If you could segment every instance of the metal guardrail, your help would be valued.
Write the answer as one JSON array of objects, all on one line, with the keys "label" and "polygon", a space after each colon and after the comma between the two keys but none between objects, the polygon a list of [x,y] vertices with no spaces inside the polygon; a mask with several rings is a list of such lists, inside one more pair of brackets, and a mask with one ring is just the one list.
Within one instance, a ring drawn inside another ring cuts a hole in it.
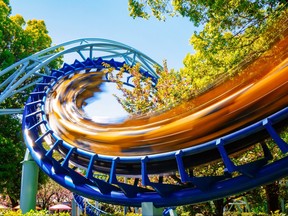
[{"label": "metal guardrail", "polygon": [[[288,144],[283,141],[273,127],[288,120],[288,108],[283,109],[276,113],[264,119],[232,133],[200,145],[167,153],[143,156],[119,157],[101,155],[72,146],[59,138],[49,127],[43,106],[43,100],[46,96],[45,86],[49,87],[49,83],[54,76],[43,76],[42,84],[37,86],[27,102],[24,113],[23,122],[24,139],[36,163],[52,178],[60,184],[74,192],[99,201],[118,205],[141,206],[141,202],[153,202],[156,207],[162,207],[182,205],[210,200],[223,197],[251,189],[257,186],[283,177],[288,174],[287,157],[271,162],[271,153],[265,144],[262,144],[264,155],[261,159],[238,166],[233,163],[228,150],[237,142],[253,137],[257,137],[262,132],[269,133],[284,154],[288,151]],[[223,163],[226,168],[224,174],[220,176],[209,176],[201,177],[191,176],[187,171],[184,160],[191,158],[200,153],[207,156],[211,150],[219,152]],[[163,182],[160,175],[158,182],[151,182],[149,170],[152,163],[155,167],[159,163],[166,163],[167,161],[176,165],[180,183],[171,183]],[[133,177],[133,183],[127,183],[117,180],[119,164],[121,169],[126,166],[137,166],[140,171],[140,175]],[[79,64],[77,61],[73,64],[58,70],[59,78],[82,68],[92,67],[90,59]],[[106,173],[109,179],[105,180],[98,178],[94,175],[98,163],[106,169]],[[62,159],[58,160],[52,155],[56,150],[64,154]],[[77,163],[86,171],[84,175],[77,171]],[[43,143],[48,137],[51,141],[49,150]],[[231,174],[236,173],[241,173],[235,176]],[[71,167],[70,162],[75,165]],[[94,68],[96,63],[94,60]]]}]

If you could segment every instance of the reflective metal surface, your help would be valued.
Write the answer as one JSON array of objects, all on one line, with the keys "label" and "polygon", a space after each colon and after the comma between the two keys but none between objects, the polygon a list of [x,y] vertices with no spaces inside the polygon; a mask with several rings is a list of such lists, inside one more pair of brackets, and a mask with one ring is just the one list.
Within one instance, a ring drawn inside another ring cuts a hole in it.
[{"label": "reflective metal surface", "polygon": [[277,49],[261,57],[242,71],[240,75],[224,83],[204,94],[167,112],[161,114],[134,118],[130,117],[124,117],[119,122],[114,120],[107,120],[103,122],[94,120],[85,113],[86,100],[101,91],[101,86],[105,80],[102,72],[75,73],[59,81],[50,93],[45,104],[46,115],[48,116],[50,127],[66,142],[79,148],[83,148],[98,154],[116,156],[123,156],[148,155],[173,151],[190,147],[216,138],[232,132],[288,106],[288,73],[287,38],[277,45]]}]

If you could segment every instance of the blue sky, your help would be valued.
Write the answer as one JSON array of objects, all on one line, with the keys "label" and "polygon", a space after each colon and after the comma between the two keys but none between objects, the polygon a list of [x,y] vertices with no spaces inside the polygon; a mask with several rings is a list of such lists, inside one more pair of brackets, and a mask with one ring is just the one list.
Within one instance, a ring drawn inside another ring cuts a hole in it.
[{"label": "blue sky", "polygon": [[187,53],[193,53],[193,49],[189,42],[190,37],[196,29],[193,25],[187,18],[177,17],[179,18],[169,18],[164,23],[153,18],[146,20],[138,18],[134,19],[129,16],[128,5],[128,0],[24,0],[10,0],[10,4],[12,8],[12,15],[21,14],[25,20],[35,19],[44,20],[54,44],[58,44],[75,39],[91,37],[108,39],[118,41],[133,47],[144,53],[162,65],[163,59],[167,59],[169,68],[180,69],[183,65],[183,59]]},{"label": "blue sky", "polygon": [[[10,4],[12,8],[12,15],[19,14],[23,16],[26,21],[31,19],[44,20],[54,45],[63,43],[71,40],[83,38],[103,38],[117,41],[129,45],[142,52],[161,64],[164,59],[167,59],[169,69],[173,68],[177,70],[183,66],[183,59],[188,52],[193,53],[193,49],[189,42],[190,37],[196,29],[190,21],[186,18],[179,17],[169,18],[165,22],[159,21],[152,16],[148,21],[140,18],[134,19],[129,16],[128,5],[128,0],[10,0]],[[127,115],[110,92],[114,92],[116,88],[107,90],[109,94],[103,93],[100,97],[105,98],[105,104],[102,100],[96,100],[84,109],[92,118],[105,117],[112,118],[112,121],[119,119]]]}]

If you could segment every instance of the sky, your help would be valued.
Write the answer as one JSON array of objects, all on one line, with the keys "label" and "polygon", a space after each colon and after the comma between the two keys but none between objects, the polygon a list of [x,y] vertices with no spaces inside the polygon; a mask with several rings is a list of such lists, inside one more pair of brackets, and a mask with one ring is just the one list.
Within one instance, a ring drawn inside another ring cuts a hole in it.
[{"label": "sky", "polygon": [[128,5],[128,0],[24,0],[10,0],[10,4],[12,8],[12,15],[19,14],[23,16],[26,21],[33,19],[44,20],[54,45],[60,44],[71,40],[83,38],[102,38],[117,41],[133,47],[142,52],[161,64],[166,58],[169,70],[173,68],[177,70],[183,66],[183,60],[187,53],[193,53],[193,47],[188,43],[191,36],[196,29],[188,18],[178,17],[168,18],[165,22],[159,21],[154,17],[147,20],[139,18],[134,19],[129,16]]},{"label": "sky", "polygon": [[[162,64],[163,60],[167,60],[168,68],[177,70],[183,67],[183,60],[187,53],[193,53],[193,49],[189,42],[190,37],[196,29],[188,18],[178,17],[169,18],[164,22],[152,17],[148,20],[138,18],[134,19],[129,16],[128,5],[128,0],[24,0],[10,0],[10,4],[12,8],[12,15],[19,14],[23,16],[26,21],[33,19],[44,20],[49,34],[53,41],[53,45],[57,45],[72,40],[83,38],[102,38],[120,42],[135,48],[148,56],[160,64]],[[100,100],[96,100],[85,107],[86,114],[93,118],[99,118],[99,121],[117,121],[128,114],[120,106],[110,92],[115,92],[115,88],[111,90],[109,86],[106,93],[104,92],[97,98],[103,98]],[[102,102],[105,97],[105,103]],[[111,119],[106,119],[107,116]]]}]

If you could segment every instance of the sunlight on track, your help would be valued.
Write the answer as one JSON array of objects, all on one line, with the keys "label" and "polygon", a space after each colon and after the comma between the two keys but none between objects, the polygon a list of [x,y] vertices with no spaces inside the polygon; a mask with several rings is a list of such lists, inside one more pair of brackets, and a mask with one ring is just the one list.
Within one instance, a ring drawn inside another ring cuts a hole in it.
[{"label": "sunlight on track", "polygon": [[247,125],[266,117],[288,105],[288,60],[287,56],[288,38],[286,37],[272,49],[243,70],[238,76],[187,102],[171,110],[158,115],[144,116],[140,118],[127,117],[118,122],[114,121],[102,123],[94,121],[84,110],[87,100],[101,91],[100,85],[105,82],[102,72],[76,73],[68,76],[55,85],[49,94],[45,107],[50,126],[55,133],[68,143],[76,147],[91,151],[98,154],[116,156],[148,155],[173,151],[200,144],[240,129]]}]

